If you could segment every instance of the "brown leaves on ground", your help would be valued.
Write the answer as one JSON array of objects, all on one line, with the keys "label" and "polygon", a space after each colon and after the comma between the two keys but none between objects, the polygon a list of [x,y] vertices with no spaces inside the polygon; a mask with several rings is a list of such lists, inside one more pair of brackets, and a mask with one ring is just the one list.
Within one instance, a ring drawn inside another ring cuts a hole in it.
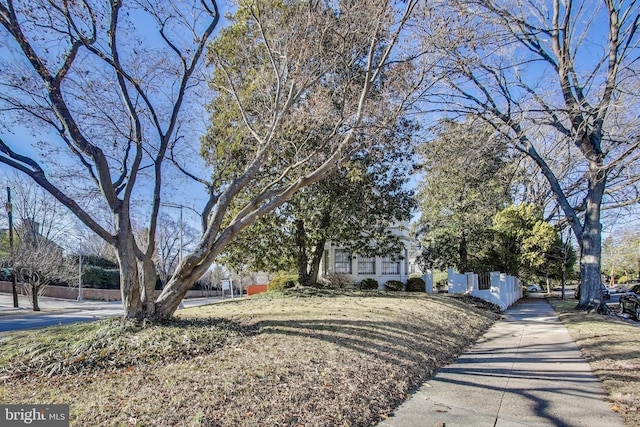
[{"label": "brown leaves on ground", "polygon": [[329,298],[320,296],[251,299],[185,310],[179,317],[199,319],[221,318],[254,332],[227,341],[207,354],[194,357],[143,363],[131,368],[85,372],[47,377],[33,375],[5,382],[0,390],[2,401],[8,403],[41,402],[70,403],[72,425],[308,426],[372,426],[386,416],[439,367],[451,361],[489,327],[498,317],[496,313],[469,305],[470,301],[444,296],[408,295],[401,297],[342,295]]},{"label": "brown leaves on ground", "polygon": [[575,302],[552,300],[552,304],[558,313],[561,320],[567,327],[571,335],[596,374],[602,382],[612,404],[612,409],[624,416],[626,426],[640,426],[640,323],[628,320],[618,319],[615,314],[607,315],[601,315],[594,313],[585,313],[573,309]]}]

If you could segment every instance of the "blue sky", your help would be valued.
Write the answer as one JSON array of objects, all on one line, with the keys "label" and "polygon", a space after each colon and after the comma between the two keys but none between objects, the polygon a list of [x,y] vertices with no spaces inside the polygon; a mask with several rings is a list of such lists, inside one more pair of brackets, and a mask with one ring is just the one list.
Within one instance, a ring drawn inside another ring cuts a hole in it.
[{"label": "blue sky", "polygon": [[[15,123],[15,121],[32,119],[26,115],[11,118],[7,113],[2,113],[0,125],[0,135],[9,145],[17,153],[31,157],[38,160],[47,173],[47,161],[48,153],[42,154],[40,150],[35,148],[42,139],[58,147],[64,147],[60,137],[45,127],[39,127],[33,130]],[[174,175],[165,180],[166,188],[163,192],[163,202],[182,204],[199,210],[206,200],[206,194],[202,185],[195,183],[189,179]],[[146,44],[152,46],[161,44],[161,40],[158,34],[155,21],[146,16],[137,16],[134,20],[136,28],[135,34]],[[199,149],[199,138],[204,129],[204,124],[208,119],[208,113],[202,109],[201,129],[187,136],[191,141],[191,149],[192,153],[185,162],[187,167],[192,167],[191,171],[198,170],[205,178],[209,172],[202,170],[203,162],[198,153]],[[140,202],[137,207],[141,211],[145,211],[148,206],[148,199],[152,194],[150,186],[141,185],[137,193]],[[188,209],[184,209],[184,221],[192,222],[199,228],[199,219]],[[0,54],[3,60],[10,62],[14,60],[8,50],[9,42],[0,48]],[[222,17],[218,26],[217,31],[225,25],[224,13],[228,8],[227,2],[219,2]],[[163,207],[164,214],[177,218],[179,214],[178,210]],[[13,174],[13,169],[0,163],[0,175]],[[9,41],[7,34],[1,33],[3,40]],[[69,156],[69,165],[73,164],[74,158]],[[64,157],[58,157],[58,162],[64,162]],[[147,214],[142,214],[140,218],[145,218]],[[59,163],[51,166],[59,167]],[[167,168],[170,162],[166,162]],[[132,37],[131,43],[135,42]]]}]

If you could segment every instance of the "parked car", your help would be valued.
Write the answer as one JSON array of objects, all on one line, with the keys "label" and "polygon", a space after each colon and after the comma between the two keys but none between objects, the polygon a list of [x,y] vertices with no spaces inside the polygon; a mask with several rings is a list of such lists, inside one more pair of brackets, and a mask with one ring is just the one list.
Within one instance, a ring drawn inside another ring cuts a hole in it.
[{"label": "parked car", "polygon": [[[609,290],[604,284],[601,284],[602,298],[608,301],[611,297]],[[581,298],[580,297],[580,291],[581,283],[579,283],[576,287],[574,297],[577,299]]]},{"label": "parked car", "polygon": [[529,293],[534,293],[539,292],[541,291],[541,287],[539,285],[535,284],[531,284],[526,287],[526,288]]},{"label": "parked car", "polygon": [[623,287],[618,284],[614,284],[616,285],[609,286],[609,291],[611,292],[618,293],[623,291]]},{"label": "parked car", "polygon": [[636,318],[636,320],[640,320],[640,284],[634,285],[631,289],[620,297],[620,313],[622,314],[627,313]]}]

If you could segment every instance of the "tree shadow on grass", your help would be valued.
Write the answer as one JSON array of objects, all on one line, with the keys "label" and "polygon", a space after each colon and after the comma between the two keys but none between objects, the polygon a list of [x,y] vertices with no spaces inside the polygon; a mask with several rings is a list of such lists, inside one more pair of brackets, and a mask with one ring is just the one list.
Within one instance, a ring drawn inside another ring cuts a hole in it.
[{"label": "tree shadow on grass", "polygon": [[472,343],[476,339],[467,332],[454,327],[444,330],[442,324],[421,320],[421,325],[399,322],[329,319],[325,320],[282,321],[270,320],[260,322],[261,333],[266,334],[298,337],[321,341],[354,351],[368,357],[374,357],[381,362],[404,367],[411,370],[423,370],[420,379],[424,379],[438,367],[453,360],[464,348]]}]

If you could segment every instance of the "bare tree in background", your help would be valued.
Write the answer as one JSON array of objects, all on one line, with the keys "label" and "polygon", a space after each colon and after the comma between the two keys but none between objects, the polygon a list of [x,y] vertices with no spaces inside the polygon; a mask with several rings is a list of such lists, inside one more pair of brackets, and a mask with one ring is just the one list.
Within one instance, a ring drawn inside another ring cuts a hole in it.
[{"label": "bare tree in background", "polygon": [[110,262],[115,263],[117,262],[117,258],[115,254],[114,248],[90,230],[76,231],[70,235],[71,239],[76,241],[69,245],[71,247],[77,251],[81,252],[85,255],[90,255],[105,259]]},{"label": "bare tree in background", "polygon": [[69,231],[72,219],[67,209],[47,192],[31,180],[27,181],[17,176],[9,176],[5,181],[7,186],[11,187],[13,194],[13,211],[16,224],[15,229],[16,237],[13,268],[18,278],[25,283],[23,288],[31,303],[34,311],[40,311],[38,299],[44,292],[48,285],[55,282],[63,283],[75,279],[77,272],[77,268],[74,262],[64,256],[64,251],[61,245]]},{"label": "bare tree in background", "polygon": [[40,311],[39,302],[39,297],[44,293],[47,286],[52,283],[65,283],[74,280],[77,276],[77,265],[71,259],[64,256],[62,248],[51,241],[38,234],[29,236],[30,231],[25,231],[16,244],[14,267],[17,275],[24,282],[23,289],[30,300],[34,311]]},{"label": "bare tree in background", "polygon": [[17,173],[4,178],[5,186],[10,187],[13,195],[12,204],[14,219],[17,225],[15,230],[17,239],[25,240],[31,236],[38,235],[49,241],[54,242],[62,246],[73,224],[73,217],[67,208],[54,198],[45,190],[34,182],[21,177]]},{"label": "bare tree in background", "polygon": [[226,278],[228,274],[222,266],[218,264],[214,264],[210,270],[209,279],[205,283],[205,287],[206,285],[208,291],[217,290],[222,290],[221,287],[222,280]]},{"label": "bare tree in background", "polygon": [[161,215],[159,219],[158,230],[154,260],[157,270],[159,278],[164,286],[178,265],[180,259],[181,249],[183,254],[188,252],[199,239],[199,232],[190,225],[185,223],[181,224],[173,218]]},{"label": "bare tree in background", "polygon": [[477,114],[511,139],[515,148],[533,160],[548,182],[558,204],[578,241],[581,251],[580,264],[583,290],[578,307],[584,310],[606,310],[600,287],[602,207],[635,205],[638,201],[640,129],[637,113],[640,106],[638,71],[640,56],[638,27],[640,7],[636,2],[626,3],[609,0],[575,1],[522,1],[462,0],[442,12],[452,34],[451,43],[441,46],[449,57],[442,65],[448,92],[443,94],[442,103],[434,109],[455,114]]}]

